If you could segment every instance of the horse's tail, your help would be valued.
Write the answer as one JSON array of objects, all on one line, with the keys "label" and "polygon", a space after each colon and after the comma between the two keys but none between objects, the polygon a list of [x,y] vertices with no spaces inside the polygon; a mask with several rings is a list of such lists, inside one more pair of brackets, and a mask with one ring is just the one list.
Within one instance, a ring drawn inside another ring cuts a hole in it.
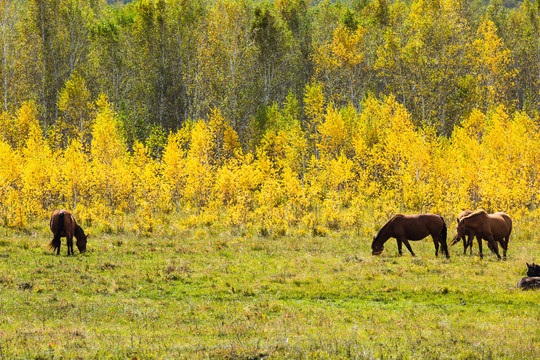
[{"label": "horse's tail", "polygon": [[64,224],[64,213],[59,211],[58,215],[56,231],[55,230],[54,236],[52,240],[48,246],[52,249],[58,249],[61,245],[61,235]]},{"label": "horse's tail", "polygon": [[441,232],[439,241],[442,244],[443,250],[445,253],[447,258],[449,258],[449,254],[447,242],[447,227],[443,218],[440,216],[441,219],[443,223],[443,226]]},{"label": "horse's tail", "polygon": [[443,225],[440,236],[440,239],[442,243],[446,244],[447,236],[447,227],[443,218],[440,216],[441,219],[443,223]]}]

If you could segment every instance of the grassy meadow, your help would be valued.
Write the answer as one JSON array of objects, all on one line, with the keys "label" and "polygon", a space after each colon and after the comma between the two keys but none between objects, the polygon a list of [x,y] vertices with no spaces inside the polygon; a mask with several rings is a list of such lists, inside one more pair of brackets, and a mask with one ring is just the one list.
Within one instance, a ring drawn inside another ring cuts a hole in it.
[{"label": "grassy meadow", "polygon": [[[176,227],[174,219],[167,219],[155,233],[143,235],[120,229],[108,233],[97,228],[84,229],[91,234],[86,254],[67,257],[64,238],[60,256],[55,256],[46,246],[52,237],[45,222],[36,224],[23,233],[0,227],[0,359],[263,359],[502,359],[531,359],[540,357],[540,292],[519,290],[514,286],[525,273],[525,262],[540,260],[540,243],[534,223],[517,223],[510,243],[508,261],[498,261],[491,252],[481,261],[477,255],[464,255],[461,243],[450,248],[451,258],[435,257],[431,239],[410,243],[418,256],[413,259],[404,247],[404,256],[398,257],[395,239],[389,240],[381,257],[371,257],[371,239],[354,231],[330,231],[324,236],[315,236],[306,230],[290,228],[278,236],[240,228],[211,226],[194,228]],[[456,232],[450,225],[449,238]]]}]

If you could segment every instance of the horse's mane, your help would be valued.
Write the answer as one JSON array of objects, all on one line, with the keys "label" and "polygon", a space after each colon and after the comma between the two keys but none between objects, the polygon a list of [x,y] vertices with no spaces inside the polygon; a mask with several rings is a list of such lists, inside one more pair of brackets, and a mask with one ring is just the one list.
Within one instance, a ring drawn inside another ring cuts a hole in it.
[{"label": "horse's mane", "polygon": [[377,233],[375,239],[377,239],[384,230],[389,227],[390,223],[399,215],[394,215],[390,220],[386,222],[383,226]]},{"label": "horse's mane", "polygon": [[486,214],[487,216],[487,212],[485,210],[481,209],[478,210],[462,218],[461,220],[470,219],[480,215]]},{"label": "horse's mane", "polygon": [[82,228],[77,224],[76,223],[75,230],[74,234],[76,238],[83,237],[85,236],[85,234]]}]

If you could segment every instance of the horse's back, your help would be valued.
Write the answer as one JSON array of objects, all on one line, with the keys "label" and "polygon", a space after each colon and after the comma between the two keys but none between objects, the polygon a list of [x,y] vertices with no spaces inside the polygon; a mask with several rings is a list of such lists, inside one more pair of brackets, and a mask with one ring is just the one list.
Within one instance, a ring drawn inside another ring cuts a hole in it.
[{"label": "horse's back", "polygon": [[523,278],[519,280],[516,286],[523,289],[524,290],[532,289],[536,289],[540,288],[540,277],[523,277]]},{"label": "horse's back", "polygon": [[[60,223],[62,223],[61,236],[66,236],[66,233],[71,233],[72,235],[75,227],[75,224],[73,216],[69,211],[62,209],[58,209],[53,211],[50,221],[50,228],[53,233],[56,233],[58,227]],[[62,220],[59,218],[63,218]]]},{"label": "horse's back", "polygon": [[497,235],[504,237],[509,236],[512,230],[512,221],[510,217],[506,213],[502,212],[497,212],[490,215],[492,231],[497,233]]},{"label": "horse's back", "polygon": [[406,215],[398,214],[393,219],[398,230],[398,234],[406,237],[410,240],[420,240],[431,234],[436,236],[439,235],[444,227],[444,220],[439,215],[433,214],[424,214]]},{"label": "horse's back", "polygon": [[461,212],[458,216],[458,221],[462,220],[465,217],[473,213],[471,210],[465,210]]}]

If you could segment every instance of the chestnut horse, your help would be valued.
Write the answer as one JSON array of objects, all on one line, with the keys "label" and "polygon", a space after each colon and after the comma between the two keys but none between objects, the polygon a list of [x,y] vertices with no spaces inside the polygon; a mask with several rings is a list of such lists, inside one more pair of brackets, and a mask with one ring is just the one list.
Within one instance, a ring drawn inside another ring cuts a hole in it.
[{"label": "chestnut horse", "polygon": [[379,230],[372,243],[372,255],[377,255],[381,254],[384,248],[384,243],[390,238],[396,238],[398,246],[398,252],[402,256],[402,242],[414,257],[415,255],[409,243],[409,240],[415,241],[423,239],[429,235],[432,237],[435,247],[435,255],[438,256],[439,244],[441,245],[441,251],[445,253],[446,257],[450,258],[446,241],[447,235],[447,228],[443,218],[441,216],[433,214],[427,214],[407,215],[397,214],[391,219]]},{"label": "chestnut horse", "polygon": [[66,210],[56,210],[51,214],[50,224],[50,228],[54,235],[53,239],[48,246],[52,249],[56,251],[57,256],[60,253],[61,237],[66,237],[68,251],[68,255],[74,255],[73,244],[73,236],[75,236],[77,240],[76,244],[80,252],[81,253],[85,252],[88,237],[80,226],[76,222],[72,214]]},{"label": "chestnut horse", "polygon": [[[472,245],[475,234],[470,230],[464,233],[462,237],[454,237],[451,243],[450,242],[451,247],[461,240],[463,240],[463,244],[464,250],[463,254],[466,255],[467,248],[470,248],[470,253],[472,256]],[[462,218],[473,213],[473,212],[474,211],[466,210],[459,214],[457,219],[457,223],[459,223]]]},{"label": "chestnut horse", "polygon": [[467,231],[475,232],[479,248],[480,257],[483,258],[482,249],[482,238],[488,242],[488,246],[497,256],[500,259],[497,242],[500,243],[503,249],[503,258],[506,259],[509,240],[512,229],[512,222],[509,216],[503,212],[499,212],[492,214],[488,214],[482,209],[464,217],[458,222],[456,238],[464,237]]}]

